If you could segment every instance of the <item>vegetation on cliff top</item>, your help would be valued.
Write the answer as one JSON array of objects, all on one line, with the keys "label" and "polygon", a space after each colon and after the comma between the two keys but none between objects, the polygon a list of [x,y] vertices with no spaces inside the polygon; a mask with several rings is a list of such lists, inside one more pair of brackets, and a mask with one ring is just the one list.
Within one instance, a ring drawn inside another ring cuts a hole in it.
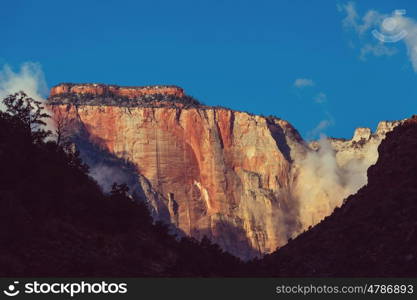
[{"label": "vegetation on cliff top", "polygon": [[62,104],[84,105],[99,106],[107,105],[108,106],[133,107],[175,107],[179,104],[184,108],[199,107],[204,105],[202,103],[190,96],[185,95],[181,97],[175,96],[174,95],[158,94],[143,95],[135,98],[131,98],[110,93],[99,95],[88,93],[81,94],[77,93],[62,93],[62,94],[51,96],[48,99],[49,104],[55,105]]},{"label": "vegetation on cliff top", "polygon": [[95,83],[80,83],[66,82],[62,82],[52,87],[56,87],[64,85],[69,87],[80,86],[101,86],[105,87],[124,88],[142,89],[147,88],[155,88],[166,87],[179,88],[180,90],[180,87],[175,85],[154,85],[134,86],[122,86],[115,84]]}]

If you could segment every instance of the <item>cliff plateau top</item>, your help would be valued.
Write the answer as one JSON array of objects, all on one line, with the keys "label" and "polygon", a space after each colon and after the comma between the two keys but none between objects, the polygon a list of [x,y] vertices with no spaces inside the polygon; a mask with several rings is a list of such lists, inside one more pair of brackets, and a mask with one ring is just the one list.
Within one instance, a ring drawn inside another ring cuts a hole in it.
[{"label": "cliff plateau top", "polygon": [[92,83],[81,84],[67,83],[61,83],[51,88],[50,95],[48,99],[49,104],[99,105],[128,106],[171,106],[180,107],[199,106],[202,104],[195,99],[185,94],[183,89],[177,86],[171,85],[135,86],[123,86]]}]

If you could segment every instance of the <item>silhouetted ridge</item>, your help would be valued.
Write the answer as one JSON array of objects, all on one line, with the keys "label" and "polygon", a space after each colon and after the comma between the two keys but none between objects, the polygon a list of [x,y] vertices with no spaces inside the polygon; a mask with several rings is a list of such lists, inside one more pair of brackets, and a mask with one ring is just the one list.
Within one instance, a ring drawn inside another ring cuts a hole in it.
[{"label": "silhouetted ridge", "polygon": [[41,123],[42,109],[29,110],[25,102],[32,106],[37,103],[23,94],[9,96],[11,112],[7,113],[0,111],[0,277],[75,277],[178,276],[220,276],[227,273],[236,276],[242,273],[240,260],[225,252],[205,238],[201,241],[185,237],[179,239],[169,234],[167,226],[158,222],[154,223],[144,202],[134,200],[129,196],[126,184],[114,184],[109,194],[104,194],[98,184],[89,176],[88,169],[72,146],[61,139],[62,144],[44,140],[48,133],[34,126]]},{"label": "silhouetted ridge", "polygon": [[368,276],[372,277],[385,276],[395,277],[400,276],[416,277],[417,273],[417,158],[417,117],[414,116],[388,134],[379,147],[379,158],[376,164],[368,169],[368,184],[359,190],[357,194],[348,197],[340,208],[336,208],[333,214],[277,251],[252,265],[254,273],[263,276],[300,276],[304,277],[319,276],[340,276],[353,277]]}]

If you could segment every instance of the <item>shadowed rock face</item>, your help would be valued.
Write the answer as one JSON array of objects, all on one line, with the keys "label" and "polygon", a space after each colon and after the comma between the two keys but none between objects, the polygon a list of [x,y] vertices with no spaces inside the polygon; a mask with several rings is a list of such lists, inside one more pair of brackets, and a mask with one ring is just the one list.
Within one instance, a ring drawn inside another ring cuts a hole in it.
[{"label": "shadowed rock face", "polygon": [[[231,253],[245,259],[268,253],[285,244],[288,240],[331,213],[336,206],[340,205],[345,195],[341,192],[338,199],[330,201],[334,194],[321,193],[310,196],[300,190],[304,183],[300,179],[311,178],[305,175],[307,166],[303,163],[309,153],[315,153],[320,147],[310,147],[302,139],[294,128],[286,121],[276,118],[267,118],[221,108],[203,106],[186,108],[154,105],[127,107],[112,105],[86,105],[79,101],[75,103],[53,101],[57,96],[70,94],[76,97],[86,91],[101,96],[106,89],[120,92],[123,88],[99,85],[61,85],[52,89],[50,107],[56,117],[74,121],[87,131],[90,142],[133,164],[140,175],[137,182],[151,207],[154,217],[172,223],[183,232],[199,239],[205,235]],[[182,89],[171,88],[163,90],[159,89],[159,93],[177,93],[183,98]],[[359,154],[365,148],[366,142],[357,148]],[[305,217],[315,210],[314,218]],[[143,88],[129,88],[141,93]],[[134,94],[139,102],[142,95]],[[335,151],[347,151],[345,147]],[[113,173],[109,171],[107,177],[112,177]],[[310,183],[315,184],[313,175]],[[316,210],[315,202],[320,204]],[[77,135],[77,129],[72,134]]]}]

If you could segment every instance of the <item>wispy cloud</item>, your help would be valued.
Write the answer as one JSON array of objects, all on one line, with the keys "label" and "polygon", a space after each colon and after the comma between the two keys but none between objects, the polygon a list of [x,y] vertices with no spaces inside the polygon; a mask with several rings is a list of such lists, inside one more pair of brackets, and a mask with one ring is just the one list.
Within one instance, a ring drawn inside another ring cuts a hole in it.
[{"label": "wispy cloud", "polygon": [[[1,100],[12,94],[22,91],[26,93],[30,97],[39,101],[44,101],[48,93],[48,89],[43,71],[40,63],[26,62],[21,65],[19,70],[16,73],[9,65],[4,65],[2,69],[0,69],[0,110],[4,110],[5,108]],[[52,119],[47,118],[43,120],[47,123],[46,127],[48,130],[55,131],[55,125]]]},{"label": "wispy cloud", "polygon": [[355,30],[358,34],[362,35],[363,34],[370,29],[376,26],[382,20],[384,16],[380,14],[374,10],[369,10],[361,19],[357,11],[355,3],[350,1],[345,4],[338,4],[337,7],[339,11],[345,13],[346,17],[342,20],[342,24],[345,29],[351,29]]},{"label": "wispy cloud", "polygon": [[22,64],[19,71],[15,72],[12,70],[10,66],[6,65],[0,70],[0,99],[4,98],[11,94],[21,91],[23,91],[29,96],[35,99],[40,100],[44,99],[48,91],[47,86],[45,79],[44,74],[41,67],[38,63],[27,62]]},{"label": "wispy cloud", "polygon": [[[309,93],[303,96],[306,98],[320,106],[321,109],[326,116],[325,119],[321,120],[314,128],[307,133],[307,139],[313,139],[318,137],[326,129],[334,124],[334,119],[326,108],[327,95],[317,87],[315,81],[309,78],[297,78],[292,85],[296,88],[295,91],[300,98],[302,93],[303,94]],[[310,87],[310,89],[303,89],[306,87]]]},{"label": "wispy cloud", "polygon": [[315,83],[312,79],[304,78],[299,78],[295,80],[293,86],[297,88],[311,87],[315,85]]},{"label": "wispy cloud", "polygon": [[398,15],[394,17],[398,24],[399,24],[399,28],[402,28],[407,34],[403,40],[406,44],[409,58],[413,66],[415,72],[417,72],[417,23],[414,19]]},{"label": "wispy cloud", "polygon": [[317,126],[310,131],[310,135],[314,137],[321,133],[327,128],[332,125],[332,122],[330,120],[324,119],[326,120],[322,120],[316,125]]},{"label": "wispy cloud", "polygon": [[307,139],[309,140],[313,140],[324,135],[325,136],[327,136],[326,131],[329,127],[334,126],[336,122],[332,114],[323,105],[323,106],[322,106],[325,117],[320,120],[314,128],[307,132]]},{"label": "wispy cloud", "polygon": [[[417,23],[415,19],[408,17],[403,13],[384,14],[374,10],[367,11],[362,18],[359,16],[354,2],[348,2],[348,3],[337,6],[338,10],[344,13],[346,17],[342,20],[342,24],[345,29],[352,29],[362,38],[364,33],[369,33],[369,37],[374,40],[374,44],[367,40],[361,49],[360,58],[364,59],[367,55],[371,54],[375,56],[390,56],[397,53],[397,49],[393,47],[389,47],[386,42],[399,41],[404,42],[407,48],[407,53],[411,63],[415,72],[417,72]],[[380,41],[370,34],[371,29],[377,30],[380,35],[385,38]],[[400,39],[391,39],[395,34],[400,32],[405,32],[406,34]],[[391,26],[387,26],[384,22],[388,18]]]},{"label": "wispy cloud", "polygon": [[397,49],[396,48],[388,47],[381,43],[373,44],[375,45],[368,43],[370,44],[365,44],[361,49],[359,58],[362,60],[366,60],[367,55],[371,54],[378,57],[379,56],[391,56],[397,53]]},{"label": "wispy cloud", "polygon": [[319,103],[323,103],[327,101],[327,95],[325,93],[321,92],[317,94],[314,98],[314,102]]},{"label": "wispy cloud", "polygon": [[327,129],[332,126],[335,125],[335,120],[334,118],[329,111],[325,110],[324,113],[326,116],[324,119],[320,120],[316,126],[311,130],[307,132],[307,139],[309,140],[313,140],[324,135],[325,137],[326,133],[325,135],[326,128]]}]

